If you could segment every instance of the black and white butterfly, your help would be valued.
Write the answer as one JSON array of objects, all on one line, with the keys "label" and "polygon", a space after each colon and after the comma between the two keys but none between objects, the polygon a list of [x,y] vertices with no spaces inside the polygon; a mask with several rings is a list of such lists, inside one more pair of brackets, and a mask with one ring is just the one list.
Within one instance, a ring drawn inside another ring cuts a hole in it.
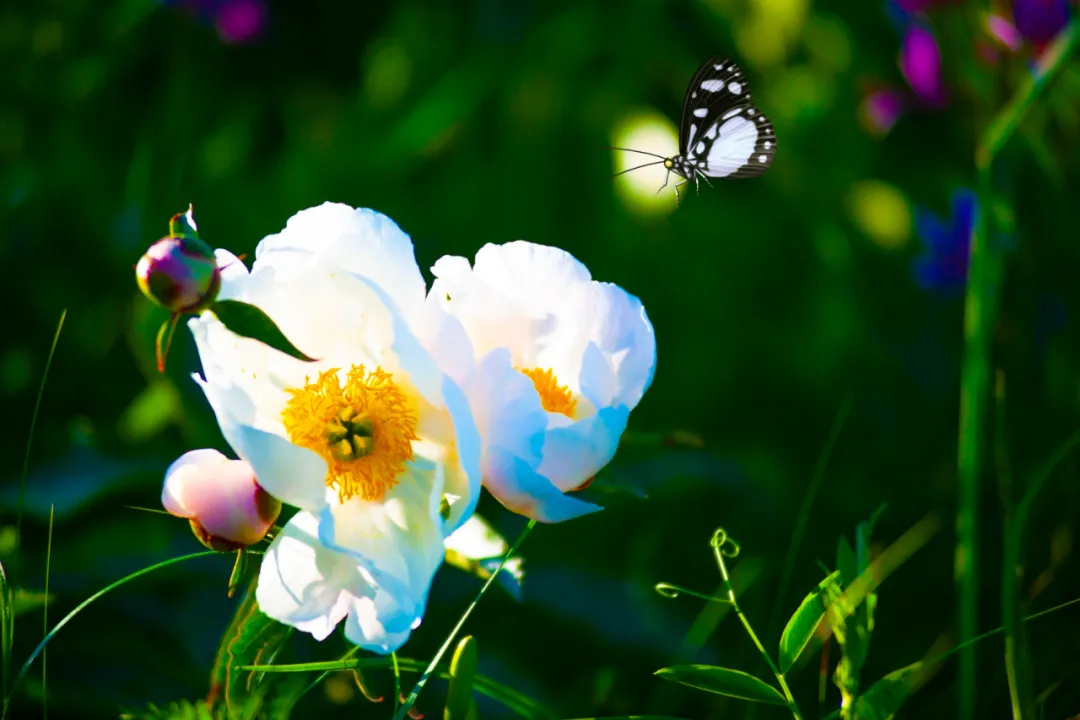
[{"label": "black and white butterfly", "polygon": [[742,178],[760,176],[772,163],[776,149],[775,132],[771,122],[751,103],[751,94],[744,75],[734,62],[724,57],[714,57],[701,66],[693,77],[686,92],[679,132],[679,155],[667,157],[625,148],[614,148],[653,156],[661,159],[625,171],[662,163],[668,172],[661,190],[667,187],[671,172],[684,179],[673,187],[678,201],[678,188],[692,179],[698,188],[700,178]]}]

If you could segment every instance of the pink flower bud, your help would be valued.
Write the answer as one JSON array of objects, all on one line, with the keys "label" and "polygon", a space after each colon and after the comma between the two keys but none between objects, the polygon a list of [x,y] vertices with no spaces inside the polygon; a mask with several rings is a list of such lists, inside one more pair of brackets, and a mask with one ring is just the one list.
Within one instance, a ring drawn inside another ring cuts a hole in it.
[{"label": "pink flower bud", "polygon": [[144,294],[156,303],[173,312],[196,312],[212,303],[216,297],[221,285],[220,273],[212,249],[195,236],[175,237],[164,237],[152,245],[139,261],[136,267],[137,282]]},{"label": "pink flower bud", "polygon": [[185,453],[167,468],[161,502],[167,511],[176,516],[189,519],[196,537],[209,548],[221,551],[235,550],[254,544],[263,538],[279,515],[282,503],[258,485],[252,467],[244,461],[230,459],[214,449],[201,449]]}]

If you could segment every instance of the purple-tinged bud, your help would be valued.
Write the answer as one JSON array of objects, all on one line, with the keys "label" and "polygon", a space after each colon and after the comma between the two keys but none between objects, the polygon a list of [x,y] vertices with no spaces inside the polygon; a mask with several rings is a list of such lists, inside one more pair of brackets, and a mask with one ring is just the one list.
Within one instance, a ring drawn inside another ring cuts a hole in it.
[{"label": "purple-tinged bud", "polygon": [[220,273],[212,249],[196,236],[166,237],[153,244],[136,265],[137,283],[144,294],[154,302],[173,312],[197,312],[211,304],[215,299],[221,287]]},{"label": "purple-tinged bud", "polygon": [[1035,45],[1040,46],[1047,44],[1059,33],[1069,21],[1070,9],[1067,0],[1013,0],[1013,17],[1016,27],[1020,34]]},{"label": "purple-tinged bud", "polygon": [[935,108],[942,108],[947,102],[941,66],[941,56],[937,42],[930,29],[914,23],[908,30],[903,41],[900,59],[900,68],[909,85],[925,104]]},{"label": "purple-tinged bud", "polygon": [[219,551],[233,551],[249,546],[261,540],[273,525],[281,511],[282,503],[259,486],[251,466],[242,460],[231,460],[214,449],[201,449],[185,453],[167,469],[162,496],[162,504],[171,515],[189,519],[194,535],[208,548]]}]

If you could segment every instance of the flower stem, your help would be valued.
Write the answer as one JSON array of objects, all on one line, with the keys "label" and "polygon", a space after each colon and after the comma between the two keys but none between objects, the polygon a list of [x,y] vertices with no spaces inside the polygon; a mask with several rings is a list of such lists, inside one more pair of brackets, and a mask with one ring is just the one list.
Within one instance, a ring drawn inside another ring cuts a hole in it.
[{"label": "flower stem", "polygon": [[412,707],[429,678],[433,675],[442,659],[454,641],[474,609],[502,570],[505,564],[514,554],[536,525],[536,520],[532,518],[503,557],[499,565],[490,575],[474,600],[465,611],[416,684],[395,715],[393,720],[404,720]]},{"label": "flower stem", "polygon": [[[992,120],[978,143],[975,155],[978,197],[970,250],[964,310],[964,354],[961,378],[958,450],[958,511],[956,521],[957,544],[955,559],[955,575],[958,593],[959,639],[962,644],[975,637],[977,629],[978,590],[977,557],[977,508],[987,442],[986,418],[990,391],[991,347],[998,311],[998,290],[1001,279],[1001,248],[990,241],[989,214],[992,204],[991,170],[993,163],[1039,96],[1064,65],[1080,40],[1080,20],[1074,19],[1061,33],[1044,55],[1036,71]],[[959,657],[959,719],[970,720],[975,716],[976,678],[974,649],[967,647]]]},{"label": "flower stem", "polygon": [[729,603],[743,625],[752,641],[776,678],[788,704],[788,708],[793,714],[795,720],[802,720],[802,716],[784,676],[765,649],[739,605],[726,567],[725,556],[735,558],[739,553],[739,546],[729,538],[723,529],[718,529],[714,535],[711,543],[728,597]]}]

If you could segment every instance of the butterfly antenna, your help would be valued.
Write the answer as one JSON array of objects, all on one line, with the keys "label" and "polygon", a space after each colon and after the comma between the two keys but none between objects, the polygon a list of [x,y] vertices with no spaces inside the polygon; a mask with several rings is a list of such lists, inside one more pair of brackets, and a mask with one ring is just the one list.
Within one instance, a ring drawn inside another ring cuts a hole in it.
[{"label": "butterfly antenna", "polygon": [[658,161],[647,163],[624,170],[614,174],[612,177],[613,178],[626,173],[639,169],[663,163],[663,160],[658,160]]},{"label": "butterfly antenna", "polygon": [[661,160],[668,159],[661,155],[649,152],[628,148],[605,146],[599,146],[600,148],[605,149],[637,153],[661,159]]}]

